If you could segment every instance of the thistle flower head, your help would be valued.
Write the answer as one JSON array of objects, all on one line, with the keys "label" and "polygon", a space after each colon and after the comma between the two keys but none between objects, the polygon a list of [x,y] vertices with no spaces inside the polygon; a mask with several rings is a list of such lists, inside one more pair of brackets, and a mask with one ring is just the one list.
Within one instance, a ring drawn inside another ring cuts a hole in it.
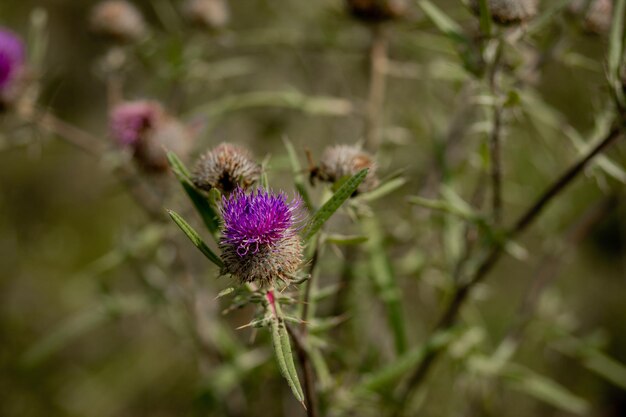
[{"label": "thistle flower head", "polygon": [[11,82],[23,67],[25,64],[25,57],[24,44],[18,35],[6,29],[0,27],[0,91],[4,90]]},{"label": "thistle flower head", "polygon": [[263,286],[270,285],[277,279],[287,282],[299,267],[302,261],[302,246],[297,231],[302,220],[301,209],[301,201],[298,197],[288,203],[286,194],[267,191],[260,188],[249,193],[244,192],[242,188],[237,188],[231,195],[222,199],[223,234],[220,244],[225,272],[229,273],[243,282],[257,282]]},{"label": "thistle flower head", "polygon": [[[492,17],[495,22],[505,25],[523,23],[533,18],[537,13],[539,0],[489,0],[489,5]],[[479,0],[471,0],[471,6],[474,12],[478,14],[479,12]]]},{"label": "thistle flower head", "polygon": [[228,24],[230,17],[229,9],[226,0],[187,0],[183,6],[183,13],[188,20],[197,25],[205,27],[212,30],[220,29]]},{"label": "thistle flower head", "polygon": [[156,101],[131,101],[122,103],[114,107],[110,115],[110,129],[111,135],[119,145],[133,149],[135,159],[140,166],[148,171],[157,172],[165,172],[169,169],[165,149],[171,150],[182,157],[189,152],[193,137],[189,129],[175,118],[167,114],[163,107]]},{"label": "thistle flower head", "polygon": [[144,134],[155,126],[164,113],[163,109],[159,103],[152,101],[132,101],[122,103],[114,107],[110,116],[110,130],[113,137],[120,145],[132,145],[138,142]]},{"label": "thistle flower head", "polygon": [[611,27],[613,12],[613,0],[592,0],[589,2],[582,0],[575,0],[570,4],[569,11],[582,18],[582,26],[585,31],[590,34],[601,35],[608,33]]},{"label": "thistle flower head", "polygon": [[319,177],[324,181],[333,183],[338,181],[345,177],[354,175],[363,169],[368,168],[369,171],[366,177],[357,190],[361,193],[369,191],[375,188],[378,184],[378,179],[376,175],[376,164],[372,156],[368,153],[362,150],[359,146],[353,145],[336,145],[327,148],[324,152],[321,161],[319,169]]},{"label": "thistle flower head", "polygon": [[143,16],[139,10],[131,3],[125,0],[104,0],[96,5],[92,10],[90,18],[91,28],[93,32],[116,41],[125,43],[138,41],[146,34],[147,30]]},{"label": "thistle flower head", "polygon": [[244,148],[226,143],[222,143],[212,150],[202,155],[196,165],[193,175],[193,182],[197,187],[208,191],[212,188],[216,188],[225,193],[229,193],[239,186],[245,189],[249,187],[258,180],[261,172],[260,166],[253,160],[249,152]]}]

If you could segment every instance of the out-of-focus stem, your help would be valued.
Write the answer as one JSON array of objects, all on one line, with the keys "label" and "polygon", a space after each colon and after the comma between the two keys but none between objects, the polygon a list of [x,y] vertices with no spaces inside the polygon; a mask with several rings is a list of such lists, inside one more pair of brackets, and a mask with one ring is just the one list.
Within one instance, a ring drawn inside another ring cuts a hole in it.
[{"label": "out-of-focus stem", "polygon": [[376,25],[372,27],[372,42],[370,50],[370,65],[369,88],[368,98],[366,111],[365,132],[365,138],[367,147],[372,151],[377,151],[381,141],[382,119],[383,109],[386,87],[386,70],[388,62],[388,37],[384,27],[380,25]]},{"label": "out-of-focus stem", "polygon": [[500,91],[498,83],[502,45],[501,40],[498,45],[489,75],[489,87],[494,101],[493,110],[493,123],[489,139],[490,161],[490,171],[492,194],[492,206],[493,220],[496,225],[500,224],[502,219],[502,158],[501,143],[502,119],[504,110],[500,97]]}]

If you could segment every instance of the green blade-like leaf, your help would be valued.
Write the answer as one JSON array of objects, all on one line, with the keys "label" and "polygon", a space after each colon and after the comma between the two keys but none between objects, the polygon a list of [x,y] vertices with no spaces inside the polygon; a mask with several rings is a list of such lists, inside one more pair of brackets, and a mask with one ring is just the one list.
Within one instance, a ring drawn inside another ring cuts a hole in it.
[{"label": "green blade-like leaf", "polygon": [[520,365],[514,364],[508,364],[502,372],[502,375],[512,386],[515,389],[562,410],[570,412],[574,414],[583,415],[587,413],[589,409],[589,405],[587,401],[577,396],[555,381],[548,378]]},{"label": "green blade-like leaf", "polygon": [[265,301],[265,307],[271,315],[270,327],[273,345],[278,365],[281,373],[287,382],[297,400],[304,406],[304,395],[295,366],[288,333],[286,327],[280,305],[277,299],[271,306],[269,301],[266,296]]},{"label": "green blade-like leaf", "polygon": [[446,331],[436,333],[427,341],[423,344],[412,349],[400,356],[394,361],[372,374],[365,377],[355,388],[354,392],[360,395],[370,396],[372,391],[381,391],[393,386],[403,377],[417,366],[424,358],[429,351],[438,351],[446,348],[459,334],[458,329],[454,328]]},{"label": "green blade-like leaf", "polygon": [[399,178],[394,178],[385,183],[384,183],[377,187],[373,190],[359,195],[358,198],[360,201],[371,202],[379,199],[393,192],[406,184],[407,180],[401,177]]},{"label": "green blade-like leaf", "polygon": [[283,141],[289,157],[294,176],[294,180],[295,186],[298,192],[301,196],[305,204],[309,210],[313,211],[314,207],[311,200],[306,187],[302,168],[295,149],[293,145],[289,139],[285,137]]},{"label": "green blade-like leaf", "polygon": [[416,2],[426,15],[440,31],[453,40],[457,42],[467,43],[468,40],[461,26],[448,16],[440,9],[434,5],[431,1],[425,0],[420,0]]},{"label": "green blade-like leaf", "polygon": [[206,197],[195,188],[190,178],[190,174],[188,170],[176,155],[172,152],[168,152],[167,156],[173,172],[181,184],[184,190],[192,202],[197,211],[200,215],[204,223],[216,241],[219,241],[219,232],[220,226],[219,215],[213,206]]},{"label": "green blade-like leaf", "polygon": [[396,353],[400,355],[406,351],[407,343],[405,324],[401,295],[392,265],[385,248],[383,232],[379,223],[375,217],[369,217],[362,220],[363,233],[370,237],[366,246],[369,252],[370,272],[369,274],[377,290],[378,296],[385,305],[386,309],[387,317],[393,336]]},{"label": "green blade-like leaf", "polygon": [[199,250],[211,261],[216,265],[221,268],[224,266],[221,260],[204,242],[199,235],[182,217],[172,210],[168,210],[168,213],[173,220]]},{"label": "green blade-like leaf", "polygon": [[479,3],[479,10],[480,28],[483,35],[488,37],[491,36],[491,32],[492,20],[490,8],[488,0],[479,0],[478,5]]},{"label": "green blade-like leaf", "polygon": [[323,225],[339,208],[356,190],[368,173],[368,169],[363,169],[345,182],[321,208],[316,212],[303,232],[303,237],[306,242],[315,235],[320,230]]}]

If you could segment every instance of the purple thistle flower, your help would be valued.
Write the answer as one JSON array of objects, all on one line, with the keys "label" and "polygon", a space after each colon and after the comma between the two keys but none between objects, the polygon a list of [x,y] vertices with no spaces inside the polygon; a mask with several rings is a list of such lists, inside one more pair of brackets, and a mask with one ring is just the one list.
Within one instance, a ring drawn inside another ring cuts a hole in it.
[{"label": "purple thistle flower", "polygon": [[134,101],[122,103],[113,108],[110,117],[110,130],[113,137],[119,144],[127,146],[136,144],[149,129],[153,128],[156,123],[158,118],[162,116],[163,110],[158,103],[150,101]]},{"label": "purple thistle flower", "polygon": [[9,86],[11,82],[22,69],[25,64],[25,54],[24,45],[20,37],[11,31],[0,27],[0,94]]},{"label": "purple thistle flower", "polygon": [[220,244],[225,271],[236,277],[242,282],[258,282],[262,285],[272,284],[277,279],[287,282],[300,266],[302,259],[302,246],[298,234],[299,226],[302,220],[301,201],[299,197],[288,203],[286,193],[274,193],[260,188],[248,194],[238,187],[229,197],[222,198],[223,234]]}]

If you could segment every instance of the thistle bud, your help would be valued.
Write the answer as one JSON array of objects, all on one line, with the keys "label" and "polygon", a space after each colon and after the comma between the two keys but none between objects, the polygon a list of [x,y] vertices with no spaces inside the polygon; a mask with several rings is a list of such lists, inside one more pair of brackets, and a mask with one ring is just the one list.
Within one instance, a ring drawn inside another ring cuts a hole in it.
[{"label": "thistle bud", "polygon": [[591,0],[591,2],[580,0],[576,0],[570,6],[570,11],[575,15],[582,17],[582,27],[587,33],[601,35],[608,33],[611,27],[613,11],[613,0]]},{"label": "thistle bud", "polygon": [[406,14],[407,4],[405,0],[346,0],[346,3],[349,13],[356,18],[363,21],[371,23],[379,23],[400,18]]},{"label": "thistle bud", "polygon": [[[495,22],[503,25],[507,25],[523,23],[533,18],[537,13],[539,0],[488,0],[489,5],[492,18]],[[470,3],[472,9],[476,15],[480,13],[478,0],[471,0]]]},{"label": "thistle bud", "polygon": [[23,43],[19,36],[11,31],[0,27],[0,109],[7,107],[13,104],[23,90],[26,67],[25,48]]},{"label": "thistle bud", "polygon": [[259,179],[261,172],[260,166],[254,162],[249,152],[244,148],[226,143],[222,143],[212,150],[201,156],[197,163],[193,173],[193,182],[199,188],[208,191],[212,188],[216,188],[226,194],[230,193],[238,187],[245,189],[249,187]]},{"label": "thistle bud", "polygon": [[138,164],[147,171],[160,172],[166,172],[168,168],[168,162],[165,149],[170,150],[179,155],[186,155],[190,150],[192,139],[189,129],[175,118],[169,115],[158,102],[150,101],[133,101],[122,103],[114,107],[110,116],[110,131],[113,138],[120,146],[132,149],[134,157]]},{"label": "thistle bud", "polygon": [[230,274],[243,283],[255,282],[264,287],[273,285],[276,279],[289,282],[302,263],[302,244],[298,235],[299,224],[302,220],[301,211],[301,201],[298,197],[289,203],[284,193],[277,194],[260,188],[250,193],[246,193],[238,187],[229,197],[223,197],[221,210],[224,222],[222,237],[219,245],[222,252],[221,258],[224,264],[223,272]]},{"label": "thistle bud", "polygon": [[318,176],[321,180],[334,183],[345,177],[354,175],[363,169],[368,168],[369,171],[366,177],[357,190],[358,193],[366,192],[375,188],[378,184],[378,179],[376,175],[376,165],[373,157],[358,146],[352,145],[336,145],[327,148],[324,152],[320,164]]},{"label": "thistle bud", "polygon": [[92,10],[90,19],[90,23],[92,31],[97,34],[110,39],[116,42],[125,43],[131,43],[140,40],[147,32],[147,27],[142,14],[133,4],[125,0],[106,0],[97,4]]},{"label": "thistle bud", "polygon": [[187,19],[194,24],[214,30],[220,29],[224,27],[228,24],[230,17],[229,9],[226,0],[187,0],[183,6],[183,13]]}]

